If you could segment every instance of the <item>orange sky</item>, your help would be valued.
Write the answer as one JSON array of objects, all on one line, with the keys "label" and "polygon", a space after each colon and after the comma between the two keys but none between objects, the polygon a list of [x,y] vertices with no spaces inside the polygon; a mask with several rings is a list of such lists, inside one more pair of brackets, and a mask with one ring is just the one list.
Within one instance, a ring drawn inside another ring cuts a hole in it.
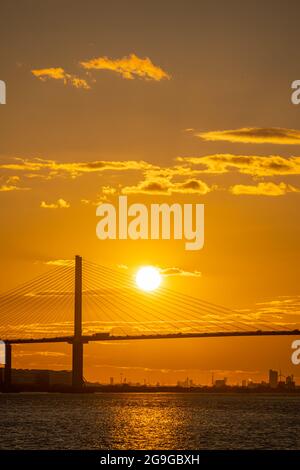
[{"label": "orange sky", "polygon": [[[235,309],[258,314],[258,318],[276,320],[282,324],[299,324],[299,230],[300,153],[299,107],[290,104],[291,82],[298,78],[297,47],[299,41],[298,2],[290,2],[289,8],[282,2],[218,2],[198,1],[130,2],[113,1],[105,5],[101,2],[43,2],[42,10],[37,2],[10,2],[2,7],[0,53],[2,58],[0,76],[7,84],[7,104],[0,107],[0,131],[1,291],[49,270],[49,262],[72,259],[76,253],[104,266],[126,265],[131,276],[140,265],[151,264],[165,269],[177,267],[177,275],[164,277],[164,286]],[[85,376],[89,379],[104,380],[122,373],[133,380],[172,383],[188,375],[196,381],[210,382],[211,371],[230,377],[232,382],[250,377],[261,380],[269,368],[282,369],[283,373],[300,374],[290,361],[291,339],[253,339],[195,340],[154,343],[91,345],[86,348]],[[115,202],[119,194],[127,194],[130,202],[205,203],[205,247],[197,252],[185,251],[183,241],[99,241],[95,236],[97,202]],[[49,367],[58,369],[70,366],[69,346],[18,347],[14,359],[14,367]]]}]

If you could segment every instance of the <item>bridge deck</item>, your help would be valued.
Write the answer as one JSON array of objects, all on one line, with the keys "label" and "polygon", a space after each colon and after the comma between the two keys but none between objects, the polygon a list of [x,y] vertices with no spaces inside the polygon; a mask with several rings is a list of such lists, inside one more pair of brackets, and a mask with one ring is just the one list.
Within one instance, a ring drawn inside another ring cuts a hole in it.
[{"label": "bridge deck", "polygon": [[[109,341],[138,340],[161,339],[195,338],[231,337],[242,337],[265,336],[300,336],[300,330],[296,329],[297,330],[271,330],[267,331],[261,330],[250,331],[214,332],[183,333],[164,334],[142,335],[111,335],[108,333],[102,333],[91,335],[83,335],[79,340],[80,342],[85,343],[93,341]],[[30,338],[3,340],[7,343],[12,344],[50,343],[62,343],[60,342],[72,343],[76,341],[73,336],[67,336],[63,337],[43,338]]]}]

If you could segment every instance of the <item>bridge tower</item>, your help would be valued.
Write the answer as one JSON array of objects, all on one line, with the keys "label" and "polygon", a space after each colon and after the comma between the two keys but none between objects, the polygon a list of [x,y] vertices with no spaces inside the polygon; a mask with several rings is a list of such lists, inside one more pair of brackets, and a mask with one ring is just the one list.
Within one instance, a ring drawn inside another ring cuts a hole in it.
[{"label": "bridge tower", "polygon": [[74,336],[72,344],[72,385],[74,389],[78,389],[82,387],[84,382],[83,375],[83,348],[82,327],[82,258],[79,256],[75,256],[75,285],[74,308]]}]

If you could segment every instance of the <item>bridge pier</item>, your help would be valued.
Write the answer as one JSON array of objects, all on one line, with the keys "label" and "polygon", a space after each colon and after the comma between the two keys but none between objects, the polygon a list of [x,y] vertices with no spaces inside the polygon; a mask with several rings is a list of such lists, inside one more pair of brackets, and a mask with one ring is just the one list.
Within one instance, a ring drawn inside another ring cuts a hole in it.
[{"label": "bridge pier", "polygon": [[12,346],[9,342],[5,342],[5,356],[4,375],[4,387],[6,390],[10,389],[11,385],[11,376],[12,356]]},{"label": "bridge pier", "polygon": [[83,385],[84,381],[83,376],[83,342],[74,340],[72,346],[72,387],[75,389],[80,389]]}]

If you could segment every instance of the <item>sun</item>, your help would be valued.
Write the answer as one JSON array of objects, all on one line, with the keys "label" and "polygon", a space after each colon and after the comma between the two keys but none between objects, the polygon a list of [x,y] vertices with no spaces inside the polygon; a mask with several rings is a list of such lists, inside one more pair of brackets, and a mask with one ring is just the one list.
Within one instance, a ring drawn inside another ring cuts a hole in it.
[{"label": "sun", "polygon": [[139,269],[136,275],[136,283],[139,288],[145,291],[152,291],[156,289],[160,286],[162,278],[158,269],[152,266],[144,266]]}]

